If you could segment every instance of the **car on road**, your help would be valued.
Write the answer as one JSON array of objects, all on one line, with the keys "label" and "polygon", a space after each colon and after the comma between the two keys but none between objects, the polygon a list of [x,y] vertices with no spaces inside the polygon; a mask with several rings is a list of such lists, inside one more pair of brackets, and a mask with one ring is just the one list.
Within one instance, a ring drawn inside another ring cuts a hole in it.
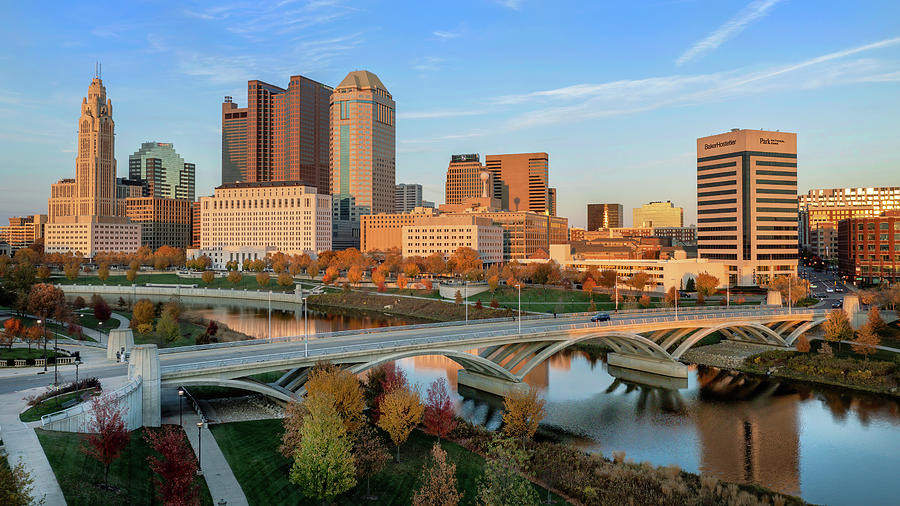
[{"label": "car on road", "polygon": [[826,291],[828,293],[833,293],[836,291],[832,288],[827,288]]},{"label": "car on road", "polygon": [[842,307],[842,301],[837,301],[832,304],[832,308],[837,309]]},{"label": "car on road", "polygon": [[591,322],[595,322],[610,321],[611,317],[608,313],[601,312],[596,314],[592,316],[590,320]]},{"label": "car on road", "polygon": [[844,289],[842,288],[835,288],[834,291],[838,293],[843,293],[844,291]]}]

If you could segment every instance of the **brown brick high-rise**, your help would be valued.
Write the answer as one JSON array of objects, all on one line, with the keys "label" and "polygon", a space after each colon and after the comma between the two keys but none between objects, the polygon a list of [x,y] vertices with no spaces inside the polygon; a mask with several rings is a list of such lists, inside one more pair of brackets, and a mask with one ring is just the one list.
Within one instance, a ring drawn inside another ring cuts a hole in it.
[{"label": "brown brick high-rise", "polygon": [[330,87],[302,76],[291,76],[287,90],[258,80],[248,81],[248,105],[241,109],[227,96],[222,108],[222,183],[240,181],[296,181],[308,186],[316,187],[321,194],[330,193],[329,139],[329,102],[332,91]]}]

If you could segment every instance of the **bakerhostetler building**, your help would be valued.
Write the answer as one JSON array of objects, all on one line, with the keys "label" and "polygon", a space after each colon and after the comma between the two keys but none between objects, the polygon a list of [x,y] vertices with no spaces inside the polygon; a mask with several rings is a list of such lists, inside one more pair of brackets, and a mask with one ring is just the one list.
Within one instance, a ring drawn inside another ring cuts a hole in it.
[{"label": "bakerhostetler building", "polygon": [[726,264],[730,286],[764,285],[777,275],[796,275],[798,259],[797,134],[774,131],[734,129],[729,132],[697,139],[697,232],[699,257]]}]

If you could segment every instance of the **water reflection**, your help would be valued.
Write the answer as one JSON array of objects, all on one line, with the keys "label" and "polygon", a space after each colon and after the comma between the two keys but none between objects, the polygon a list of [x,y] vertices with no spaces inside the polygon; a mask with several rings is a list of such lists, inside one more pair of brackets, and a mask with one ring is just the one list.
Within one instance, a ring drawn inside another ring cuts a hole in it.
[{"label": "water reflection", "polygon": [[[811,502],[834,504],[893,504],[900,488],[891,471],[900,465],[900,406],[894,400],[769,380],[704,367],[692,369],[686,382],[606,366],[602,357],[577,350],[558,354],[533,371],[525,381],[539,388],[547,401],[548,414],[541,427],[587,451],[610,455],[612,451],[624,450],[630,459],[662,465],[676,464],[689,471],[708,473],[729,481],[760,484],[783,492],[800,495]],[[462,387],[457,398],[457,412],[465,419],[495,429],[501,425],[502,405],[498,398]],[[399,362],[422,391],[437,377],[445,377],[456,391],[457,364],[440,356],[407,358]]]},{"label": "water reflection", "polygon": [[[226,324],[229,328],[256,338],[265,338],[269,336],[269,313],[267,308],[239,304],[201,303],[194,301],[185,304],[188,313],[219,321]],[[353,315],[331,314],[308,310],[307,323],[310,335],[335,331],[402,325],[412,323],[398,318],[373,315]],[[304,318],[301,310],[295,309],[287,310],[274,308],[271,314],[271,337],[295,336],[304,335]]]}]

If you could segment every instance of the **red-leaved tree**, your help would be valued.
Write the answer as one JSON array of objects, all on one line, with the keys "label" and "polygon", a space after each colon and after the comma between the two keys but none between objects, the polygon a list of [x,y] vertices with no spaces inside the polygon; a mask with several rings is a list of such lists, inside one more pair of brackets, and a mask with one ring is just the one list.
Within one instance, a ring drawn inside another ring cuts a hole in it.
[{"label": "red-leaved tree", "polygon": [[372,415],[373,421],[377,421],[380,418],[381,412],[380,406],[383,399],[386,395],[397,389],[404,388],[408,388],[409,384],[405,374],[393,361],[380,366],[377,376],[377,385],[372,386],[374,401],[374,409]]},{"label": "red-leaved tree", "polygon": [[104,465],[104,485],[108,484],[108,474],[111,463],[117,459],[129,442],[130,436],[125,424],[124,411],[118,400],[110,395],[92,397],[90,403],[91,414],[86,426],[86,432],[82,449],[84,453],[94,458]]},{"label": "red-leaved tree", "polygon": [[151,469],[156,475],[155,482],[159,499],[167,506],[192,506],[200,503],[197,485],[195,479],[198,468],[194,453],[187,443],[182,429],[174,425],[166,425],[160,430],[149,430],[144,434],[144,439],[162,458],[152,455],[147,457]]},{"label": "red-leaved tree", "polygon": [[446,438],[449,433],[456,427],[457,423],[454,416],[453,404],[448,391],[446,379],[442,377],[434,381],[428,389],[425,406],[424,419],[425,431],[429,434],[442,438]]}]

